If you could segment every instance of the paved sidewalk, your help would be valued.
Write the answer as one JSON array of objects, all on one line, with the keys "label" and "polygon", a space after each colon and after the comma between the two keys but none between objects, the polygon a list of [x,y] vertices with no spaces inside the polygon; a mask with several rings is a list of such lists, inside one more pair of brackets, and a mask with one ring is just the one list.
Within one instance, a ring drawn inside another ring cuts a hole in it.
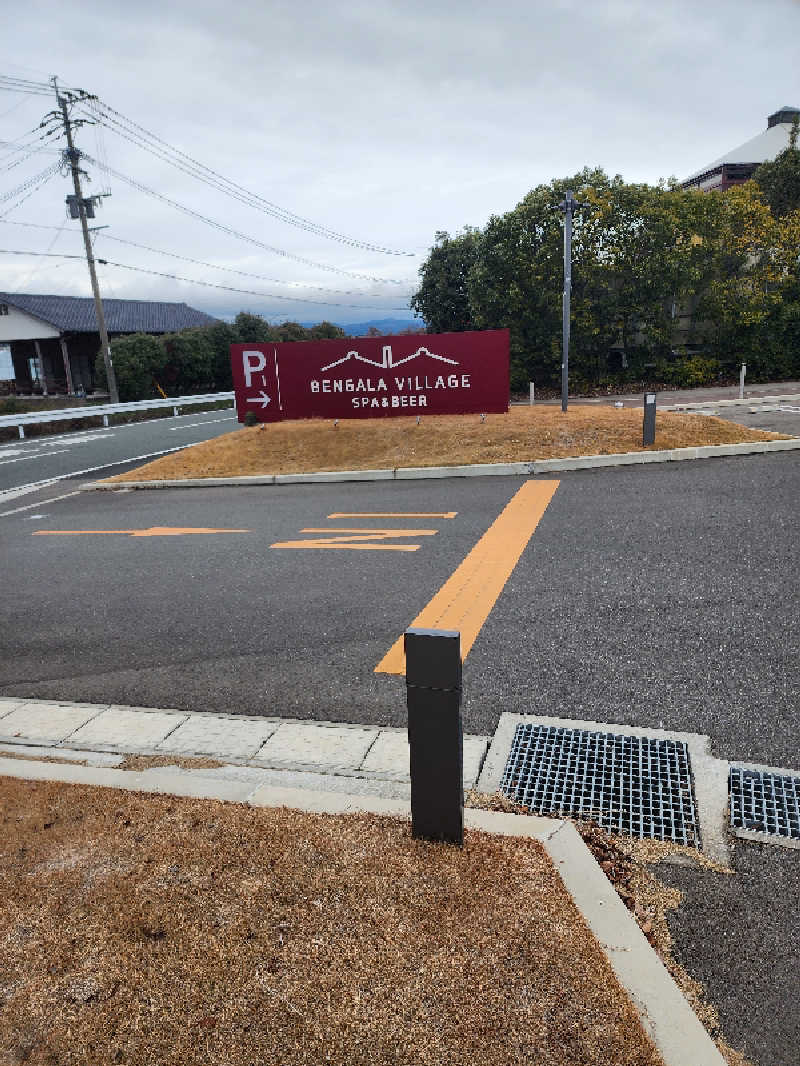
[{"label": "paved sidewalk", "polygon": [[[91,766],[118,767],[128,755],[215,759],[227,766],[192,773],[264,784],[338,791],[405,799],[410,796],[409,749],[406,730],[309,721],[185,712],[174,710],[22,699],[0,698],[0,752],[55,757],[69,761],[86,760]],[[491,737],[464,735],[464,788],[475,786]]]}]

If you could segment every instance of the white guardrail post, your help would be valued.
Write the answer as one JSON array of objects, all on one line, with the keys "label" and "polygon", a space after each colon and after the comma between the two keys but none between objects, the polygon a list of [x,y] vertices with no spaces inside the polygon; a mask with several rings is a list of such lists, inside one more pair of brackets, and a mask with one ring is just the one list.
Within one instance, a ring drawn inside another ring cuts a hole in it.
[{"label": "white guardrail post", "polygon": [[185,396],[174,398],[148,400],[125,403],[58,409],[0,416],[0,428],[17,427],[20,439],[25,437],[24,429],[25,425],[101,417],[104,428],[109,425],[108,415],[154,409],[173,408],[173,415],[177,416],[181,407],[214,403],[225,401],[233,401],[235,393],[230,392]]}]

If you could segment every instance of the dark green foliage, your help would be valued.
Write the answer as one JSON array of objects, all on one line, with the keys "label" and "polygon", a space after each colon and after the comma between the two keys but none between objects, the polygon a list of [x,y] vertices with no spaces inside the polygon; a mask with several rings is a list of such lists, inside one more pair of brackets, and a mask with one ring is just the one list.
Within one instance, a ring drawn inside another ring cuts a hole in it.
[{"label": "dark green foliage", "polygon": [[246,312],[241,312],[235,317],[234,328],[241,343],[268,343],[277,339],[272,328],[267,321],[260,316]]},{"label": "dark green foliage", "polygon": [[477,260],[480,237],[479,231],[468,227],[460,234],[451,238],[447,232],[441,231],[435,234],[436,242],[420,271],[421,285],[411,299],[411,306],[425,321],[430,332],[464,331],[473,328],[468,289],[468,280],[470,272]]},{"label": "dark green foliage", "polygon": [[789,146],[772,161],[765,162],[755,172],[754,179],[761,189],[765,199],[775,217],[781,218],[800,207],[800,150],[797,146],[798,134],[798,118],[795,117],[790,135]]},{"label": "dark green foliage", "polygon": [[323,321],[307,330],[307,340],[340,339],[346,336],[345,332],[339,327],[327,321]]},{"label": "dark green foliage", "polygon": [[[121,403],[151,397],[157,394],[154,382],[160,378],[164,367],[165,353],[159,339],[148,334],[140,333],[114,339],[111,344],[113,364]],[[96,385],[101,388],[107,388],[104,360],[101,353],[98,353],[95,366]]]},{"label": "dark green foliage", "polygon": [[250,410],[245,413],[244,422],[244,426],[251,428],[257,425],[259,421],[257,415],[254,411]]}]

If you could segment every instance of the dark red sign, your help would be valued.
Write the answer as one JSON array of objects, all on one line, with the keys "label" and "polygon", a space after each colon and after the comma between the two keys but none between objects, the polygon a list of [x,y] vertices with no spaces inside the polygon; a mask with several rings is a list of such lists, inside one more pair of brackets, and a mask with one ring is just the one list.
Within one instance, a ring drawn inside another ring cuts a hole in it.
[{"label": "dark red sign", "polygon": [[252,410],[261,422],[314,418],[364,418],[414,414],[505,413],[509,404],[509,330],[494,330],[477,332],[421,334],[273,344],[237,344],[231,346],[232,371],[239,422]]}]

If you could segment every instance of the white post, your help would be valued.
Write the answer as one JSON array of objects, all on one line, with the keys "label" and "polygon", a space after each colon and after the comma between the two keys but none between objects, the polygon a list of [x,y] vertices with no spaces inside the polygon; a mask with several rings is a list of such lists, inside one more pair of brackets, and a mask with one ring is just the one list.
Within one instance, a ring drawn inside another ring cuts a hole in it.
[{"label": "white post", "polygon": [[22,425],[18,425],[18,430],[20,440],[25,438],[24,428]]},{"label": "white post", "polygon": [[739,399],[744,399],[744,386],[746,371],[746,364],[742,363],[740,369],[739,392]]},{"label": "white post", "polygon": [[534,405],[535,401],[535,384],[532,382],[530,382],[529,387],[529,405]]},{"label": "white post", "polygon": [[105,414],[101,417],[103,417],[103,425],[104,427],[108,427],[109,423],[108,416],[109,415]]}]

